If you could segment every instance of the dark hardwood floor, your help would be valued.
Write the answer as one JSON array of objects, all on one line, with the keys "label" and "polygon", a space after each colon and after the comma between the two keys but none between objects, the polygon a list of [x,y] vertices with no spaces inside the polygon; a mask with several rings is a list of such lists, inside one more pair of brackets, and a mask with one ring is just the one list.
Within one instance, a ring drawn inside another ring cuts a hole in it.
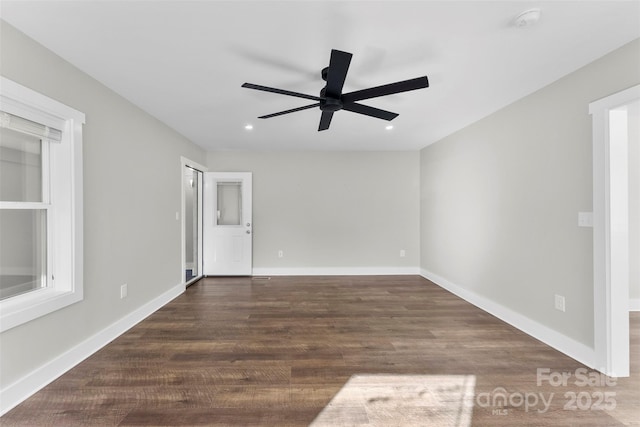
[{"label": "dark hardwood floor", "polygon": [[[640,313],[631,313],[632,376],[605,386],[591,383],[604,377],[418,276],[352,277],[274,277],[269,280],[245,278],[207,278],[193,285],[183,294],[1,418],[0,424],[9,426],[144,425],[338,426],[343,425],[454,426],[602,426],[640,425]],[[566,385],[551,384],[564,373],[571,373]],[[544,378],[539,378],[537,369],[546,369]]]}]

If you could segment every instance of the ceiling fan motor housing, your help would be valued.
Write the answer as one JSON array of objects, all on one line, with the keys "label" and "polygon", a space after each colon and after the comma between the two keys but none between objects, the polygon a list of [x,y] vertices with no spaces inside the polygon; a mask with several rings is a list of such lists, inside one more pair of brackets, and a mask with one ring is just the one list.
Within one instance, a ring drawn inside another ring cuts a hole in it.
[{"label": "ceiling fan motor housing", "polygon": [[343,108],[343,104],[341,100],[340,99],[332,98],[324,98],[324,99],[320,101],[320,106],[321,111],[327,111],[334,112],[342,109]]},{"label": "ceiling fan motor housing", "polygon": [[[320,96],[322,99],[319,106],[321,111],[328,111],[333,112],[341,110],[343,106],[341,99],[333,97],[327,97],[326,91],[328,90],[326,86],[320,90]],[[325,67],[321,72],[321,76],[324,81],[327,81],[329,67]]]}]

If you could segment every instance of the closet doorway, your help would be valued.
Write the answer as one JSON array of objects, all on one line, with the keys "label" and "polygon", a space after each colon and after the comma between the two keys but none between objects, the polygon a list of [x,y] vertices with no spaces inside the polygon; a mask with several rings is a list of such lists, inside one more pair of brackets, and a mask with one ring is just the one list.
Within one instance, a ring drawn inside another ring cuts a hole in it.
[{"label": "closet doorway", "polygon": [[187,287],[202,277],[202,247],[202,223],[203,173],[205,168],[198,164],[182,157],[182,275],[183,281]]},{"label": "closet doorway", "polygon": [[640,84],[589,104],[589,111],[592,116],[593,130],[593,201],[594,289],[594,367],[611,377],[628,377],[630,372],[629,321],[629,309],[638,310],[634,302],[638,300],[637,256],[639,252],[637,218],[640,208],[638,199],[637,172],[640,132]]}]

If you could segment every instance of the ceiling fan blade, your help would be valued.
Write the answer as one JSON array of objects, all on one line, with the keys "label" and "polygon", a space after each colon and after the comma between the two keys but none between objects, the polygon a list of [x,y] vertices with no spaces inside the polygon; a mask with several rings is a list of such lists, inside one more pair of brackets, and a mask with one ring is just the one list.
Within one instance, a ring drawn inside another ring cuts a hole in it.
[{"label": "ceiling fan blade", "polygon": [[427,88],[429,85],[427,76],[417,78],[408,80],[370,88],[352,92],[342,95],[342,103],[349,103],[361,100],[373,98],[403,92],[410,91],[423,88]]},{"label": "ceiling fan blade", "polygon": [[357,103],[351,103],[347,104],[344,104],[342,109],[345,110],[377,118],[385,120],[390,121],[397,117],[399,114]]},{"label": "ceiling fan blade", "polygon": [[332,49],[331,53],[330,62],[327,75],[326,94],[327,96],[335,98],[340,98],[352,56],[352,54],[350,53]]},{"label": "ceiling fan blade", "polygon": [[274,117],[303,110],[308,109],[315,107],[319,107],[320,103],[316,103],[314,104],[313,104],[288,110],[275,113],[258,117],[260,119],[265,119]]},{"label": "ceiling fan blade", "polygon": [[241,87],[252,89],[286,95],[318,101],[322,101],[322,98],[316,96],[308,95],[300,93],[274,88],[259,85],[248,83],[244,83]]},{"label": "ceiling fan blade", "polygon": [[329,111],[323,111],[321,117],[319,126],[318,131],[326,130],[329,128],[330,124],[333,114],[333,112]]}]

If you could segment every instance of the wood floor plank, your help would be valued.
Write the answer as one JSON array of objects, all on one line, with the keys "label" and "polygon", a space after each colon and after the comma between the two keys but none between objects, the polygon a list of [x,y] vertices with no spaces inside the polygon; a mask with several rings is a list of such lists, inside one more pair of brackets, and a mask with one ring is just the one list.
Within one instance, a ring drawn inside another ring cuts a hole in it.
[{"label": "wood floor plank", "polygon": [[[556,373],[595,372],[418,276],[317,276],[313,277],[274,277],[267,281],[248,278],[207,278],[188,288],[185,293],[0,418],[0,426],[119,426],[235,425],[250,426],[367,425],[436,426],[455,425],[461,406],[472,404],[472,426],[609,426],[632,425],[640,419],[640,313],[631,313],[631,377],[617,380],[617,384],[592,386],[537,384],[537,368],[544,368]],[[616,409],[592,409],[593,403],[605,393],[613,393]],[[462,377],[473,379],[472,387],[461,388],[446,381]],[[538,403],[527,408],[519,398],[532,400],[536,396]],[[579,407],[571,408],[571,394],[581,399]],[[512,398],[500,401],[501,392]],[[539,398],[550,399],[546,408]]]}]

